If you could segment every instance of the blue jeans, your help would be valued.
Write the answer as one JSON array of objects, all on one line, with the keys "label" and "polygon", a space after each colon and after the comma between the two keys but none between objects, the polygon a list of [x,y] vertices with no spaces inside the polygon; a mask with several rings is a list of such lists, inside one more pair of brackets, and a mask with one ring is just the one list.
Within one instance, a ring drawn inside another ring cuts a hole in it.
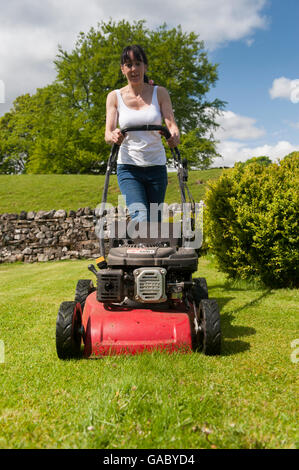
[{"label": "blue jeans", "polygon": [[126,197],[126,202],[131,218],[137,221],[152,220],[161,221],[161,210],[151,216],[150,218],[150,204],[153,203],[159,204],[163,203],[166,191],[168,181],[167,174],[167,170],[165,165],[142,167],[134,165],[124,164],[117,164],[117,172],[118,182],[122,195]]}]

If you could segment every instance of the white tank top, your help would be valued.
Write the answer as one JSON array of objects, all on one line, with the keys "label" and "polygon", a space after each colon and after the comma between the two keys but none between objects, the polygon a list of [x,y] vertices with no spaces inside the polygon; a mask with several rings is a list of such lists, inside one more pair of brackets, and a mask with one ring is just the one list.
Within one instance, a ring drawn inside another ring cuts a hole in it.
[{"label": "white tank top", "polygon": [[[165,149],[164,149],[159,132],[155,131],[136,131],[127,133],[119,151],[117,164],[128,164],[142,166],[166,165],[166,160]],[[118,105],[118,115],[119,125],[121,129],[129,127],[148,124],[153,125],[161,125],[162,119],[160,108],[157,97],[157,86],[155,86],[153,92],[151,105],[139,110],[135,110],[126,106],[121,95],[120,90],[116,90]]]}]

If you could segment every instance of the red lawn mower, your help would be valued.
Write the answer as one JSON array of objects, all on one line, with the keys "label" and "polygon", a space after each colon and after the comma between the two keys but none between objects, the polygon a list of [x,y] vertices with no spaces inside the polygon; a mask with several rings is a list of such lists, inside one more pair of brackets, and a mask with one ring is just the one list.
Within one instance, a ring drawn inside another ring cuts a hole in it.
[{"label": "red lawn mower", "polygon": [[[96,286],[91,279],[78,280],[74,301],[62,302],[59,308],[56,325],[56,348],[59,359],[106,357],[106,355],[135,354],[145,351],[161,350],[186,352],[200,351],[208,355],[219,355],[221,348],[221,334],[219,309],[216,300],[208,298],[208,290],[205,278],[192,278],[192,274],[198,270],[198,249],[192,247],[192,237],[194,237],[194,219],[195,204],[187,185],[188,173],[186,160],[182,161],[178,148],[171,149],[179,183],[182,207],[186,206],[186,191],[191,209],[191,231],[181,231],[183,222],[139,222],[136,236],[129,236],[127,223],[121,230],[116,224],[113,236],[109,240],[109,251],[106,257],[103,232],[104,222],[107,213],[105,209],[110,175],[116,163],[119,147],[116,143],[113,147],[108,161],[100,213],[97,217],[101,227],[100,248],[101,257],[96,260],[98,270],[92,264],[87,267],[96,277]],[[145,125],[123,129],[122,134],[132,131],[158,131],[167,138],[171,137],[168,129],[162,126]]]}]

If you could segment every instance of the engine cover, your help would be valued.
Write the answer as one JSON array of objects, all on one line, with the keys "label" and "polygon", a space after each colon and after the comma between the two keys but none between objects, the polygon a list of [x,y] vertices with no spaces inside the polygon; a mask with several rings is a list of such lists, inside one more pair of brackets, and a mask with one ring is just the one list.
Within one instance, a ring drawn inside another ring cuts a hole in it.
[{"label": "engine cover", "polygon": [[97,272],[97,300],[101,302],[120,302],[124,300],[123,270],[117,269],[103,269]]}]

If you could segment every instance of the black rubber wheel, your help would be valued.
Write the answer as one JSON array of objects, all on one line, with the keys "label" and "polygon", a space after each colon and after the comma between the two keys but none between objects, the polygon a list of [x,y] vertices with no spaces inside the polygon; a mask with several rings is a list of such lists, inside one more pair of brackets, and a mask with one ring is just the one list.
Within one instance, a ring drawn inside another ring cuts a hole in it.
[{"label": "black rubber wheel", "polygon": [[219,308],[216,299],[202,299],[199,305],[199,348],[204,354],[209,355],[219,355],[221,352],[221,332],[220,317]]},{"label": "black rubber wheel", "polygon": [[193,282],[195,282],[195,284],[192,288],[192,296],[197,306],[199,306],[201,300],[203,299],[207,299],[209,298],[208,293],[208,288],[207,283],[205,278],[193,278]]},{"label": "black rubber wheel", "polygon": [[85,304],[86,299],[90,293],[91,293],[96,290],[91,279],[82,279],[77,282],[77,284],[75,292],[75,299],[74,299],[77,304],[78,301],[81,305],[82,311],[83,312]]},{"label": "black rubber wheel", "polygon": [[69,359],[82,357],[81,356],[82,321],[80,311],[80,305],[73,301],[66,301],[61,303],[58,313],[56,324],[56,346],[57,354],[60,359]]}]

